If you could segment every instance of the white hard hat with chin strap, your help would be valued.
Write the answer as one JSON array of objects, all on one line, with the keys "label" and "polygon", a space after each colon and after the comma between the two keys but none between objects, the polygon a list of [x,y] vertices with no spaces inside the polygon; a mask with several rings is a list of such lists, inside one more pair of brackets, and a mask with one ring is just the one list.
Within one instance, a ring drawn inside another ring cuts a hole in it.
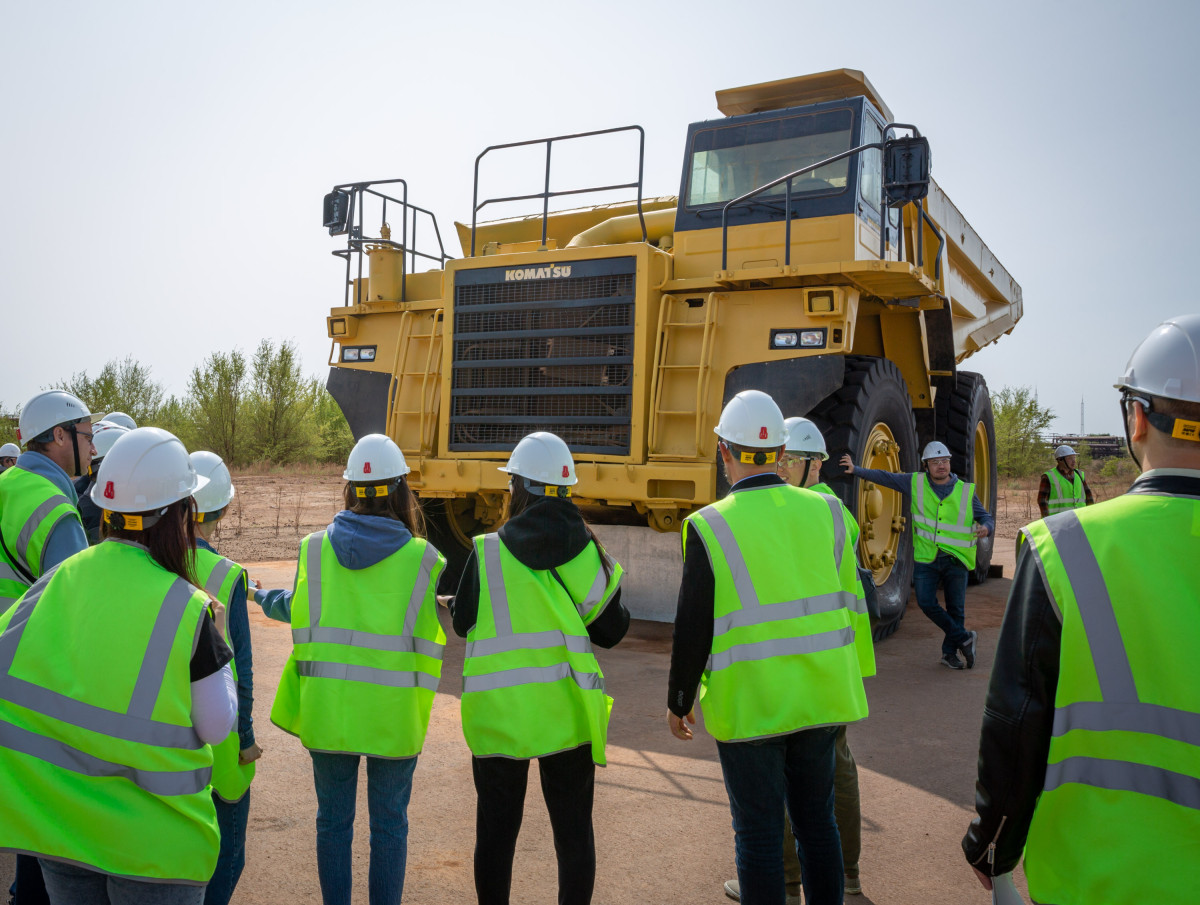
[{"label": "white hard hat with chin strap", "polygon": [[137,425],[132,417],[120,411],[114,411],[104,416],[104,420],[122,427],[128,430],[136,429]]},{"label": "white hard hat with chin strap", "polygon": [[1057,447],[1054,452],[1054,457],[1057,459],[1061,459],[1070,456],[1077,455],[1076,451],[1068,445],[1063,444]]},{"label": "white hard hat with chin strap", "polygon": [[356,497],[362,499],[388,496],[402,477],[410,472],[403,453],[392,439],[382,434],[368,434],[361,438],[355,445],[350,454],[343,478],[354,485]]},{"label": "white hard hat with chin strap", "polygon": [[548,431],[537,431],[526,436],[514,448],[506,465],[497,468],[501,471],[522,478],[525,489],[535,496],[566,497],[572,496],[569,487],[578,483],[573,458],[567,445],[560,437]]},{"label": "white hard hat with chin strap", "polygon": [[950,458],[951,454],[947,446],[939,441],[932,441],[925,446],[920,459],[923,463],[931,459],[942,458]]},{"label": "white hard hat with chin strap", "polygon": [[729,443],[740,447],[758,450],[757,452],[741,452],[740,459],[743,464],[760,466],[775,462],[775,450],[784,446],[788,438],[788,431],[781,411],[771,396],[759,390],[746,390],[738,393],[725,405],[714,431],[725,443],[728,450]]},{"label": "white hard hat with chin strap", "polygon": [[17,458],[20,454],[20,449],[16,444],[9,442],[0,447],[0,458]]},{"label": "white hard hat with chin strap", "polygon": [[195,519],[198,523],[212,522],[219,519],[236,494],[228,468],[219,455],[210,451],[197,451],[190,454],[189,458],[198,475],[208,479],[208,484],[193,494],[197,508]]},{"label": "white hard hat with chin strap", "polygon": [[827,462],[829,457],[823,435],[811,420],[801,417],[786,418],[784,423],[787,434],[785,453],[795,453],[805,457],[805,467],[799,486],[806,486],[813,456]]},{"label": "white hard hat with chin strap", "polygon": [[89,472],[94,475],[97,471],[103,459],[121,435],[128,433],[127,429],[106,420],[102,420],[95,423],[93,430],[93,444],[97,454],[93,456]]},{"label": "white hard hat with chin strap", "polygon": [[104,458],[90,495],[94,503],[102,509],[105,521],[119,529],[144,530],[155,524],[172,504],[192,496],[208,484],[208,478],[198,475],[183,444],[173,434],[158,428],[139,428],[121,435]]},{"label": "white hard hat with chin strap", "polygon": [[91,422],[100,421],[100,416],[91,414],[85,403],[73,395],[62,390],[50,390],[35,395],[22,408],[19,419],[18,432],[18,442],[27,447],[30,442],[50,442],[53,438],[53,428],[61,426],[71,437],[75,461],[75,476],[82,476],[82,465],[78,448],[77,424],[86,421]]},{"label": "white hard hat with chin strap", "polygon": [[1142,405],[1147,419],[1152,427],[1175,438],[1200,442],[1200,423],[1153,410],[1153,397],[1200,404],[1200,314],[1189,314],[1170,318],[1157,326],[1132,353],[1122,378],[1113,386],[1121,391],[1122,418],[1125,423],[1127,444],[1132,456],[1138,461],[1131,444],[1125,410],[1128,402],[1135,401]]}]

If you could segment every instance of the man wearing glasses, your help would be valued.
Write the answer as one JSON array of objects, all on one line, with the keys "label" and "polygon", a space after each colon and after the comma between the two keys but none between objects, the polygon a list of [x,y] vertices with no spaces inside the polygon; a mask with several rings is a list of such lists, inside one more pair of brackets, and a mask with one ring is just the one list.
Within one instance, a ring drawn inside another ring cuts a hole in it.
[{"label": "man wearing glasses", "polygon": [[[18,440],[27,448],[12,467],[0,474],[0,613],[6,610],[37,580],[68,557],[87,548],[88,543],[78,510],[78,501],[71,477],[85,474],[95,451],[92,443],[91,414],[82,400],[62,391],[45,391],[28,400],[19,417]],[[16,879],[10,892],[16,905],[36,905],[48,901],[36,857],[18,855]]]}]

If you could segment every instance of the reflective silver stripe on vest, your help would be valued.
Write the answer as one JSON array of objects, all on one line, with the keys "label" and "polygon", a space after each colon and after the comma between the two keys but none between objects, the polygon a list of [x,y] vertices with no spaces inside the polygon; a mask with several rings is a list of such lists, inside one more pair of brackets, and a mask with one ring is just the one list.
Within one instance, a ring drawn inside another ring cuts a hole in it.
[{"label": "reflective silver stripe on vest", "polygon": [[569,651],[579,653],[592,653],[590,641],[586,636],[568,636],[555,628],[541,632],[523,633],[518,636],[511,635],[503,637],[488,638],[467,642],[466,658],[479,657],[500,653],[509,653],[520,650],[540,650],[560,646],[564,647]]},{"label": "reflective silver stripe on vest", "polygon": [[374,633],[351,629],[328,627],[308,627],[292,629],[292,639],[294,644],[318,643],[342,645],[358,649],[372,650],[396,653],[415,653],[438,658],[442,656],[444,645],[425,639],[408,636]]},{"label": "reflective silver stripe on vest", "polygon": [[38,563],[30,563],[28,557],[28,548],[33,536],[43,520],[56,508],[64,503],[69,505],[70,501],[63,495],[57,494],[39,505],[33,512],[22,528],[18,536],[15,553],[34,574],[41,569],[41,556]]},{"label": "reflective silver stripe on vest", "polygon": [[[959,497],[957,509],[957,522],[944,524],[947,529],[953,531],[968,531],[973,521],[973,507],[971,497],[973,493],[973,485],[958,479],[956,491]],[[922,476],[917,483],[916,503],[913,508],[914,521],[918,527],[925,526],[935,529],[941,524],[940,519],[930,519],[925,512],[925,493],[929,482],[926,476]],[[946,541],[956,546],[973,546],[970,542],[960,544]],[[933,539],[932,535],[922,532],[923,536]],[[938,499],[938,507],[946,501]]]},{"label": "reflective silver stripe on vest", "polygon": [[319,624],[321,613],[321,556],[326,530],[312,533],[307,540],[306,590],[309,613],[309,624],[315,626]]},{"label": "reflective silver stripe on vest", "polygon": [[22,576],[6,562],[0,562],[0,580],[9,580],[16,581],[23,585],[27,585],[25,578]]},{"label": "reflective silver stripe on vest", "polygon": [[1183,807],[1200,810],[1200,778],[1148,765],[1123,761],[1078,756],[1068,758],[1060,762],[1047,765],[1044,790],[1050,791],[1070,782],[1115,791],[1128,791],[1166,800]]},{"label": "reflective silver stripe on vest", "polygon": [[131,698],[127,713],[132,716],[150,719],[161,690],[176,635],[184,617],[194,589],[188,582],[177,578],[170,587],[159,610],[143,659]]},{"label": "reflective silver stripe on vest", "polygon": [[1055,710],[1053,736],[1060,736],[1073,730],[1094,731],[1124,731],[1150,734],[1200,747],[1200,713],[1147,703],[1111,703],[1086,701],[1073,703]]},{"label": "reflective silver stripe on vest", "polygon": [[323,678],[357,682],[399,688],[420,688],[436,692],[439,682],[438,677],[419,671],[400,671],[357,665],[316,661],[299,661],[295,662],[300,676],[314,678]]},{"label": "reflective silver stripe on vest", "polygon": [[0,676],[7,676],[12,666],[20,639],[36,604],[60,564],[49,570],[35,582],[23,596],[20,604],[0,637]]},{"label": "reflective silver stripe on vest", "polygon": [[237,564],[223,556],[216,565],[204,585],[204,590],[211,596],[228,606],[231,602],[232,596],[232,588],[228,599],[221,599],[221,588],[231,571],[237,568]]},{"label": "reflective silver stripe on vest", "polygon": [[1138,697],[1131,669],[1107,588],[1093,550],[1075,512],[1067,511],[1046,519],[1044,523],[1054,542],[1065,572],[1067,581],[1074,594],[1099,683],[1102,698],[1107,702],[1135,702]]},{"label": "reflective silver stripe on vest", "polygon": [[604,690],[603,678],[595,673],[577,671],[566,662],[539,667],[523,667],[463,677],[463,693],[495,690],[530,684],[549,683],[569,678],[584,690]]},{"label": "reflective silver stripe on vest", "polygon": [[[720,635],[735,628],[833,611],[843,607],[853,611],[865,611],[865,601],[860,601],[853,592],[841,591],[795,600],[766,604],[760,602],[736,539],[726,520],[718,510],[711,506],[703,508],[700,513],[718,543],[731,575],[741,608],[714,620],[714,635]],[[822,496],[832,514],[834,530],[834,556],[840,580],[841,565],[845,551],[846,531],[840,502],[833,498]]]},{"label": "reflective silver stripe on vest", "polygon": [[803,655],[836,649],[854,644],[855,630],[848,626],[835,630],[809,635],[767,640],[734,646],[724,651],[710,655],[707,666],[709,671],[717,671],[739,663],[792,655]]},{"label": "reflective silver stripe on vest", "polygon": [[499,534],[486,534],[483,541],[483,547],[489,597],[497,636],[509,636],[513,634],[505,587],[503,580]]},{"label": "reflective silver stripe on vest", "polygon": [[212,771],[210,766],[194,770],[176,771],[149,771],[107,761],[84,752],[61,741],[26,730],[0,720],[0,746],[41,760],[57,767],[86,776],[124,778],[146,791],[157,796],[191,795],[203,791],[209,783]]},{"label": "reflective silver stripe on vest", "polygon": [[417,579],[410,598],[402,630],[404,635],[415,635],[417,620],[428,590],[433,570],[437,563],[437,550],[427,542],[419,565]]}]

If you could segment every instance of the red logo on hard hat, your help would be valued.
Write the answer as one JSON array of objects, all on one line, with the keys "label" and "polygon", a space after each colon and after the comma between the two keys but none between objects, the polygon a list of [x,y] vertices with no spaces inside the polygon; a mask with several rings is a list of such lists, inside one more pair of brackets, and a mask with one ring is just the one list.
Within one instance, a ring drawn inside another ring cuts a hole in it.
[{"label": "red logo on hard hat", "polygon": [[371,474],[371,465],[369,461],[364,463],[363,472],[365,474]]},{"label": "red logo on hard hat", "polygon": [[762,426],[760,429],[759,439],[765,440],[768,439],[768,430],[766,426]]},{"label": "red logo on hard hat", "polygon": [[19,428],[16,433],[18,443],[19,442],[21,442],[22,438],[21,432]]},{"label": "red logo on hard hat", "polygon": [[564,465],[562,471],[562,478],[569,478],[569,471],[568,466]]},{"label": "red logo on hard hat", "polygon": [[115,497],[114,485],[112,481],[107,482],[103,495],[107,499],[114,499]]}]

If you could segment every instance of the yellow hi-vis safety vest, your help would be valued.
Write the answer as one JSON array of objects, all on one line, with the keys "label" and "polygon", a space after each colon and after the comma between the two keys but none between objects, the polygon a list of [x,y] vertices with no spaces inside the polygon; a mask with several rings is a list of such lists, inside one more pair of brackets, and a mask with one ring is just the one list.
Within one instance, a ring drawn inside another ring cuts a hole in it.
[{"label": "yellow hi-vis safety vest", "polygon": [[0,474],[0,556],[0,613],[9,607],[32,583],[27,576],[36,581],[44,573],[43,558],[46,541],[62,519],[73,518],[82,524],[77,507],[47,478],[15,466]]},{"label": "yellow hi-vis safety vest", "polygon": [[440,675],[446,637],[436,615],[436,587],[445,559],[428,541],[415,536],[384,560],[361,570],[343,568],[324,530],[307,536],[301,544],[291,615],[293,651],[282,673],[270,719],[311,750],[392,758],[413,757],[421,752]]},{"label": "yellow hi-vis safety vest", "polygon": [[479,607],[475,626],[468,632],[461,707],[464,735],[473,755],[527,759],[569,750],[591,742],[593,762],[603,766],[612,699],[605,694],[603,677],[587,632],[587,626],[601,614],[618,589],[623,572],[619,564],[608,558],[611,574],[606,582],[597,544],[590,543],[570,562],[553,570],[535,570],[524,565],[509,552],[497,533],[475,537],[475,555],[479,570]]},{"label": "yellow hi-vis safety vest", "polygon": [[1109,501],[1035,522],[1024,530],[1062,624],[1059,678],[1044,786],[1031,823],[1025,854],[1030,893],[1035,901],[1066,905],[1104,903],[1193,903],[1200,888],[1200,673],[1196,665],[1200,642],[1200,590],[1189,568],[1200,550],[1200,498],[1131,493]]},{"label": "yellow hi-vis safety vest", "polygon": [[[237,723],[224,740],[212,748],[214,759],[212,781],[213,790],[222,800],[232,803],[240,800],[248,790],[256,771],[255,761],[244,765],[239,763],[241,747]],[[211,551],[197,547],[195,551],[195,576],[205,591],[226,606],[227,610],[231,607],[234,592],[239,583],[248,590],[246,572],[237,564]],[[237,681],[237,668],[235,660],[230,662],[233,678]],[[232,647],[227,618],[226,642]]]},{"label": "yellow hi-vis safety vest", "polygon": [[1075,470],[1071,480],[1066,479],[1056,467],[1046,472],[1050,487],[1050,494],[1047,500],[1048,515],[1053,515],[1063,511],[1080,508],[1085,505],[1084,481],[1085,477],[1083,471]]},{"label": "yellow hi-vis safety vest", "polygon": [[210,786],[212,753],[192,728],[190,665],[193,647],[209,597],[156,564],[142,546],[112,539],[72,556],[40,579],[20,601],[0,617],[0,776],[4,776],[0,847],[73,863],[118,876],[199,885],[208,883],[215,868],[220,841]]},{"label": "yellow hi-vis safety vest", "polygon": [[959,479],[945,499],[939,499],[925,472],[912,474],[911,493],[911,510],[913,517],[913,541],[915,562],[934,562],[939,549],[955,557],[969,570],[974,569],[976,558],[976,539],[973,534],[973,502],[975,485]]},{"label": "yellow hi-vis safety vest", "polygon": [[853,722],[868,716],[862,677],[876,671],[869,622],[853,550],[847,542],[850,518],[837,499],[779,483],[736,492],[685,519],[683,545],[688,530],[698,531],[708,553],[715,580],[713,646],[701,683],[700,698],[708,731],[720,741],[744,740],[780,735],[811,727]]}]

